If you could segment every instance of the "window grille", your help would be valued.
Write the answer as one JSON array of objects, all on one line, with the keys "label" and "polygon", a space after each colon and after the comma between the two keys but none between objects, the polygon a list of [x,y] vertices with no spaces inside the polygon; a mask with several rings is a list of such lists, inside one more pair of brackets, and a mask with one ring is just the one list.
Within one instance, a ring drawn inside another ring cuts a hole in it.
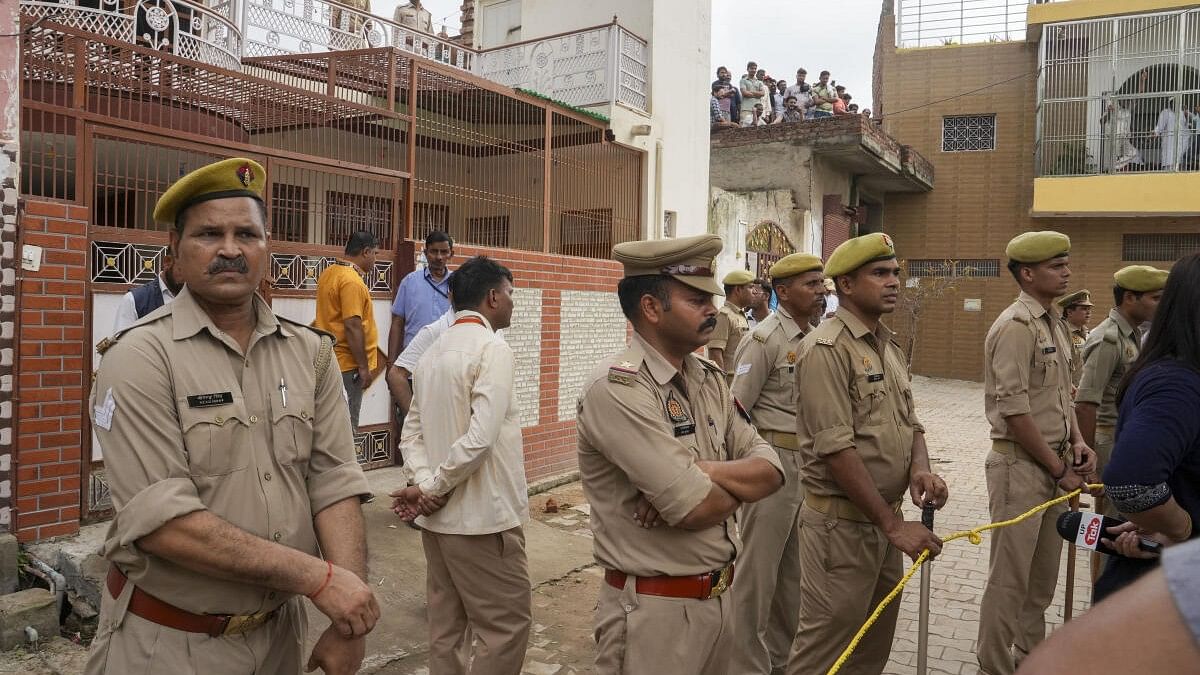
[{"label": "window grille", "polygon": [[943,118],[942,139],[942,152],[989,151],[995,149],[996,131],[994,114],[987,115],[949,116]]},{"label": "window grille", "polygon": [[965,278],[998,277],[1000,270],[1000,261],[996,259],[968,259],[958,260],[936,259],[915,259],[907,261],[908,275],[912,277],[950,277]]},{"label": "window grille", "polygon": [[1173,261],[1190,254],[1200,252],[1200,234],[1194,233],[1168,233],[1166,234],[1125,234],[1122,238],[1123,248],[1122,261]]}]

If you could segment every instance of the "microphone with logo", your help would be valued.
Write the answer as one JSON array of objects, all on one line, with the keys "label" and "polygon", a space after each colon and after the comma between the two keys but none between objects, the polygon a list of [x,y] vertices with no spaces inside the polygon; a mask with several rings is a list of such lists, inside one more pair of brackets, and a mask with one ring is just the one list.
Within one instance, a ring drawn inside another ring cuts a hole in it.
[{"label": "microphone with logo", "polygon": [[[1089,512],[1068,511],[1060,515],[1057,521],[1057,531],[1063,539],[1077,546],[1109,555],[1124,557],[1121,553],[1102,542],[1101,537],[1116,538],[1107,532],[1108,528],[1124,524],[1127,521]],[[1139,542],[1139,549],[1153,553],[1161,553],[1162,545],[1155,541],[1142,537]]]}]

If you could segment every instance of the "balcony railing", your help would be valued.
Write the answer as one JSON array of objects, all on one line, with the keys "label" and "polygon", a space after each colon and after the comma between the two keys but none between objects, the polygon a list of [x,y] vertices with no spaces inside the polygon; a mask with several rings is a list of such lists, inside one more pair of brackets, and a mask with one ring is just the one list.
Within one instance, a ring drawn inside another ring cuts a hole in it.
[{"label": "balcony railing", "polygon": [[1080,175],[1135,172],[1200,170],[1200,9],[1048,24],[1040,48],[1036,158],[1038,175]]},{"label": "balcony railing", "polygon": [[1025,39],[1026,17],[1028,4],[1037,4],[1032,0],[896,0],[896,43],[898,47],[918,47],[1004,41]]},{"label": "balcony railing", "polygon": [[21,0],[21,11],[25,17],[35,20],[46,20],[129,43],[145,45],[183,57],[238,71],[242,52],[242,36],[232,15],[231,0],[196,2],[189,0],[63,0],[59,2],[44,0]]},{"label": "balcony railing", "polygon": [[649,49],[646,41],[615,23],[482,51],[473,50],[450,40],[424,33],[332,0],[217,0],[20,0],[24,17],[47,20],[114,39],[153,47],[176,55],[233,70],[241,70],[241,58],[393,47],[514,88],[527,88],[562,103],[581,107],[619,103],[644,112],[649,106]]},{"label": "balcony railing", "polygon": [[645,111],[647,104],[648,47],[644,41],[618,25],[608,24],[570,33],[498,47],[481,53],[476,62],[475,74],[507,86],[533,90],[556,100],[582,107],[618,102]]}]

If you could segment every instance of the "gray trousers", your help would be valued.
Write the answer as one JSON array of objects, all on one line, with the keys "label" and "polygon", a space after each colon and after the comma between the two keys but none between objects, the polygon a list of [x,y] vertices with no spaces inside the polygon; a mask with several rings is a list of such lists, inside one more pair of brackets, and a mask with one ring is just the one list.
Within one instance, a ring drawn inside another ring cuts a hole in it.
[{"label": "gray trousers", "polygon": [[352,427],[352,431],[357,432],[359,420],[359,416],[363,394],[363,390],[358,381],[358,375],[357,370],[346,371],[341,373],[343,383],[349,407],[349,411]]}]

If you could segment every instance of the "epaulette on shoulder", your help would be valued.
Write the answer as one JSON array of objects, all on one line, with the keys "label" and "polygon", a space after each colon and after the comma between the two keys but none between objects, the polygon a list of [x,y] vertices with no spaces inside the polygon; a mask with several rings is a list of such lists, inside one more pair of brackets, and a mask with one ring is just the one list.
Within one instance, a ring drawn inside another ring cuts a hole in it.
[{"label": "epaulette on shoulder", "polygon": [[1015,321],[1024,325],[1029,325],[1030,321],[1029,317],[1019,313],[1013,313],[1011,319]]},{"label": "epaulette on shoulder", "polygon": [[640,364],[635,364],[629,361],[623,361],[609,367],[608,376],[608,381],[628,386],[633,385],[640,369]]},{"label": "epaulette on shoulder", "polygon": [[1105,328],[1101,335],[1103,341],[1113,344],[1118,344],[1119,340],[1119,326],[1114,322],[1110,322]]},{"label": "epaulette on shoulder", "polygon": [[108,337],[105,337],[96,344],[95,348],[98,354],[102,355],[115,344],[125,335],[136,329],[155,323],[170,315],[170,312],[162,312],[156,311],[148,314],[129,326]]}]

